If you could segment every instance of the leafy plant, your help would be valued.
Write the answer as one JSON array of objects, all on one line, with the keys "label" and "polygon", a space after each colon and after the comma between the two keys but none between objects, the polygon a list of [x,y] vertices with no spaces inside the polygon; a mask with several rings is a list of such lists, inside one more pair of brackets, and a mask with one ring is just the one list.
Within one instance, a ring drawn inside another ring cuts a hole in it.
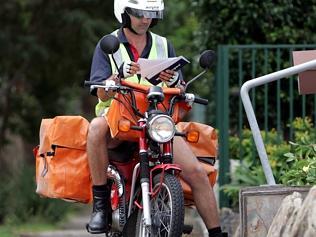
[{"label": "leafy plant", "polygon": [[281,183],[288,185],[316,185],[316,141],[315,128],[313,128],[313,124],[309,118],[303,119],[298,117],[293,123],[295,130],[295,138],[296,142],[290,142],[291,146],[291,151],[283,155],[288,158],[286,160],[289,169],[285,172],[281,178]]},{"label": "leafy plant", "polygon": [[[280,139],[280,138],[274,129],[268,132],[261,132],[265,142],[265,146],[272,170],[277,183],[287,185],[316,185],[316,130],[309,118],[296,118],[292,124],[295,131],[294,137],[295,142],[288,142]],[[246,186],[255,186],[265,184],[266,181],[260,161],[252,139],[252,135],[250,129],[244,129],[242,133],[242,139],[236,136],[230,137],[230,154],[239,161],[239,165],[232,171],[231,183],[222,187],[224,191],[232,200],[232,206],[237,207],[239,189]]]}]

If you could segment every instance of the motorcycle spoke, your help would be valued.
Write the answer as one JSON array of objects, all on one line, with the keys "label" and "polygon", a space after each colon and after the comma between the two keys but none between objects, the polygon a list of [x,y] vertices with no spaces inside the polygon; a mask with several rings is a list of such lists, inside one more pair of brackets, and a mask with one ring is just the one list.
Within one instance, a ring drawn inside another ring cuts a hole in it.
[{"label": "motorcycle spoke", "polygon": [[168,236],[168,235],[170,231],[171,207],[170,198],[168,192],[168,191],[163,188],[162,189],[159,193],[156,198],[152,200],[152,212],[154,219],[158,220],[160,222],[155,224],[157,225],[158,223],[158,236]]},{"label": "motorcycle spoke", "polygon": [[182,232],[183,219],[184,215],[183,202],[183,194],[180,192],[181,188],[180,184],[176,178],[170,174],[166,174],[165,178],[161,184],[161,177],[157,175],[154,178],[154,190],[157,190],[159,188],[157,195],[150,200],[151,206],[151,214],[152,224],[150,230],[144,230],[144,223],[139,222],[140,226],[140,231],[136,231],[141,235],[136,235],[139,237],[155,237],[153,236],[162,237],[177,237],[181,236]]}]

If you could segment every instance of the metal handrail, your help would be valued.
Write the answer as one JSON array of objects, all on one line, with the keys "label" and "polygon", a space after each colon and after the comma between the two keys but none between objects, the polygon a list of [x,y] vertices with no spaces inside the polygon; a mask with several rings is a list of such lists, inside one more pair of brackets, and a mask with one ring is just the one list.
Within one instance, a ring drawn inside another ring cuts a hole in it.
[{"label": "metal handrail", "polygon": [[249,95],[249,90],[255,87],[275,81],[284,78],[297,74],[304,71],[316,68],[316,59],[311,61],[291,67],[272,73],[259,77],[253,79],[246,82],[242,85],[240,93],[244,108],[246,112],[247,117],[253,136],[257,150],[265,176],[266,180],[269,185],[274,185],[276,184],[268,158],[266,151],[257,121],[251,101]]}]

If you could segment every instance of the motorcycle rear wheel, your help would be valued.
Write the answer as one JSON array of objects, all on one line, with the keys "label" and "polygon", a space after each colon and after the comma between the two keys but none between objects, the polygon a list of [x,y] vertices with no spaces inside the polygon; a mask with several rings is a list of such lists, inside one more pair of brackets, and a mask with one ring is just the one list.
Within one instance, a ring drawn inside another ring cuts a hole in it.
[{"label": "motorcycle rear wheel", "polygon": [[[182,188],[180,183],[178,179],[174,176],[170,174],[165,174],[159,193],[155,197],[151,199],[151,211],[152,225],[150,230],[146,229],[146,228],[143,222],[143,213],[141,209],[138,210],[138,215],[136,227],[136,237],[151,237],[155,236],[162,237],[177,237],[182,235],[183,224],[184,220],[184,198]],[[154,191],[160,184],[160,180],[161,174],[159,174],[154,177],[153,183]]]}]

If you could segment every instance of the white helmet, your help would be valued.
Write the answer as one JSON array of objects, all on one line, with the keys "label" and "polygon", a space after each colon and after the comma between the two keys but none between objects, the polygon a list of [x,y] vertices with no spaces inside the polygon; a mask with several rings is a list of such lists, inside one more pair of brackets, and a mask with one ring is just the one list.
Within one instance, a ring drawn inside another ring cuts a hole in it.
[{"label": "white helmet", "polygon": [[114,3],[114,12],[117,19],[121,24],[122,22],[122,15],[127,9],[128,13],[137,17],[142,17],[156,19],[162,19],[163,17],[164,4],[163,0],[115,0]]}]

